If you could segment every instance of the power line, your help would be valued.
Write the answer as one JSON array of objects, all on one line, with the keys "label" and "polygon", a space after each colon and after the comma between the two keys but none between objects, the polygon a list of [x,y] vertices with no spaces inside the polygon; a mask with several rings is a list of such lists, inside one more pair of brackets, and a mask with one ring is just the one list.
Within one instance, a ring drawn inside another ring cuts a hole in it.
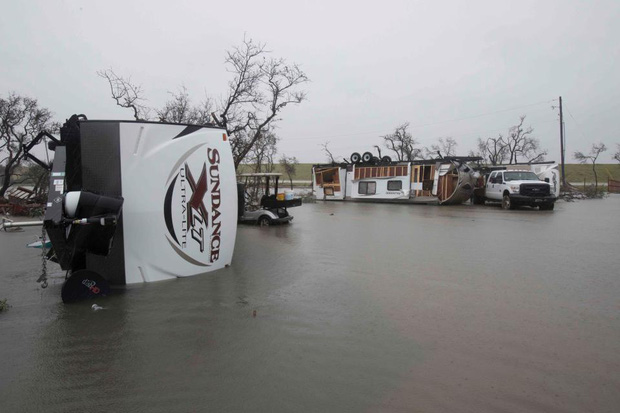
[{"label": "power line", "polygon": [[[448,123],[477,118],[490,115],[511,111],[553,102],[556,99],[551,99],[521,106],[493,111],[465,117],[451,119],[435,122],[425,124],[413,125],[409,125],[412,129]],[[385,129],[381,131],[369,131],[335,135],[327,135],[293,138],[296,140],[304,140],[325,139],[343,137],[366,135],[375,135],[385,133]]]},{"label": "power line", "polygon": [[485,113],[466,117],[459,118],[438,122],[420,125],[416,125],[412,127],[422,127],[429,126],[446,123],[463,120],[472,119],[489,115],[494,114],[515,110],[538,105],[545,103],[550,103],[555,100],[547,100],[539,102],[518,107],[517,107],[490,112]]},{"label": "power line", "polygon": [[[501,129],[486,130],[472,131],[468,132],[464,135],[457,135],[451,136],[457,140],[461,139],[465,139],[479,137],[483,135],[495,132],[507,131],[509,128],[499,128]],[[345,150],[343,149],[359,150],[359,147],[366,144],[362,142],[358,142],[356,143],[346,143],[343,145],[330,145],[330,149],[336,149]],[[437,136],[424,138],[425,141],[432,141],[442,137],[447,137],[444,135],[442,136]],[[536,122],[537,125],[550,123],[558,121],[552,118],[552,120],[542,121]],[[292,153],[307,152],[309,149],[295,149],[297,150],[286,151]],[[373,146],[372,142],[365,145]]]},{"label": "power line", "polygon": [[571,118],[574,120],[578,130],[581,135],[584,139],[587,139],[585,135],[584,135],[580,124],[579,123],[572,114],[571,112],[565,103],[564,102],[564,107],[568,112]]}]

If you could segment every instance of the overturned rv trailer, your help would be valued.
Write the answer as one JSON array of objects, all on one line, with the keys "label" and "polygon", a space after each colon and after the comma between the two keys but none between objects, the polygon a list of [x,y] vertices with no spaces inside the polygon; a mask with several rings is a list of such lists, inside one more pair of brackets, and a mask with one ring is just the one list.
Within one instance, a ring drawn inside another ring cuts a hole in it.
[{"label": "overturned rv trailer", "polygon": [[479,175],[469,164],[469,162],[480,161],[480,157],[446,157],[439,159],[402,162],[393,162],[384,158],[380,161],[376,158],[363,163],[358,157],[351,156],[358,163],[321,164],[313,166],[313,192],[318,200],[347,200],[373,202],[416,203],[434,203],[446,205],[460,204],[470,199]]},{"label": "overturned rv trailer", "polygon": [[[43,224],[52,245],[47,258],[56,262],[70,275],[63,287],[63,302],[105,293],[110,284],[130,284],[157,281],[200,274],[222,268],[231,263],[235,241],[237,220],[237,198],[235,172],[230,145],[225,130],[215,127],[135,121],[88,120],[82,115],[74,115],[62,126],[60,141],[48,134],[43,134],[27,149],[31,148],[45,135],[51,140],[48,147],[56,152],[51,168],[49,192]],[[47,167],[43,162],[29,154],[30,158]]]}]

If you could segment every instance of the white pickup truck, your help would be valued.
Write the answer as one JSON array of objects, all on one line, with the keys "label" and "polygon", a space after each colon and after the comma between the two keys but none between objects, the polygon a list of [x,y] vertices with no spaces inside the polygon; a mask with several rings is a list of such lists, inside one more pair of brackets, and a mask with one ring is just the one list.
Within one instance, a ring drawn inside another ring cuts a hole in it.
[{"label": "white pickup truck", "polygon": [[537,206],[542,210],[553,210],[556,197],[547,178],[542,182],[535,173],[529,171],[499,170],[491,173],[488,178],[485,186],[483,199],[478,198],[473,202],[478,203],[482,203],[486,200],[493,201],[501,201],[503,209],[513,209],[517,206],[521,205],[525,205],[533,207]]}]

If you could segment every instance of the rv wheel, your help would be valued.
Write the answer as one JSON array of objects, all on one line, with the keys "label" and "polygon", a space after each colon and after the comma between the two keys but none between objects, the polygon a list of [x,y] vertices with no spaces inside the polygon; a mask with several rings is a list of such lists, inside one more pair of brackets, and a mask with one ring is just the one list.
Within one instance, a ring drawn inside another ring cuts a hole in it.
[{"label": "rv wheel", "polygon": [[353,153],[352,153],[350,158],[352,163],[359,163],[361,159],[361,157],[359,153],[355,152]]},{"label": "rv wheel", "polygon": [[64,303],[69,303],[87,299],[105,296],[110,293],[110,287],[108,281],[104,279],[101,275],[93,271],[87,270],[79,270],[72,273],[70,277],[65,282],[62,287],[61,296]]},{"label": "rv wheel", "polygon": [[386,163],[390,163],[392,161],[390,157],[388,156],[384,156],[381,158],[381,162]]},{"label": "rv wheel", "polygon": [[266,215],[264,215],[260,217],[257,222],[259,226],[270,226],[272,221],[270,217]]},{"label": "rv wheel", "polygon": [[373,157],[372,153],[368,152],[365,152],[362,156],[362,162],[367,163],[371,162],[373,158]]}]

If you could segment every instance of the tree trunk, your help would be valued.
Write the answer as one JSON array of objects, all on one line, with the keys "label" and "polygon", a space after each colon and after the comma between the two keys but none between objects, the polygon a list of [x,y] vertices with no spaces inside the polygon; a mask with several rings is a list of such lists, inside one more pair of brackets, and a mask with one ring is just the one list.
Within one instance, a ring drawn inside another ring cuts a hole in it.
[{"label": "tree trunk", "polygon": [[4,175],[2,179],[2,185],[0,188],[0,198],[3,198],[10,185],[12,172],[11,163],[7,163],[7,164],[4,168]]},{"label": "tree trunk", "polygon": [[595,163],[593,161],[593,171],[595,179],[595,191],[598,192],[598,182],[597,175],[595,167]]}]

